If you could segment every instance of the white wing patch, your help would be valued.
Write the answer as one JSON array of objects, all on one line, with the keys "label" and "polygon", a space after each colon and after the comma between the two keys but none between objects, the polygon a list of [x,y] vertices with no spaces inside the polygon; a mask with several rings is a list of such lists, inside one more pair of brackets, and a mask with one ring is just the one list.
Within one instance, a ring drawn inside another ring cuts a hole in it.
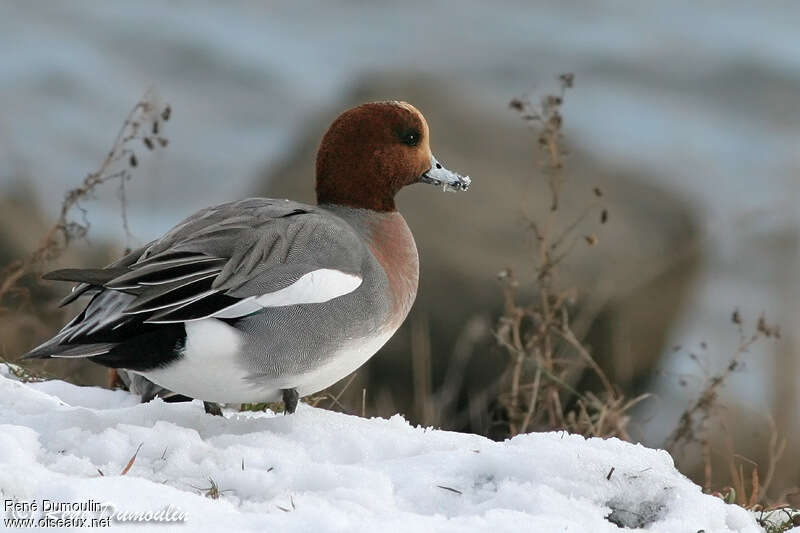
[{"label": "white wing patch", "polygon": [[363,280],[360,276],[345,273],[338,270],[323,268],[306,273],[291,285],[274,292],[258,296],[251,296],[210,316],[217,318],[234,318],[246,315],[260,310],[264,308],[308,304],[323,303],[356,290],[361,284]]}]

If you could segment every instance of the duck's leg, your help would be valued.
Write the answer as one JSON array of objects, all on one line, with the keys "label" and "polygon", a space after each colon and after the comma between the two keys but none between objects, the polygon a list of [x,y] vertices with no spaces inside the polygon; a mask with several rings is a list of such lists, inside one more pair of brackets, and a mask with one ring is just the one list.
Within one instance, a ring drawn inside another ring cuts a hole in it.
[{"label": "duck's leg", "polygon": [[299,399],[299,395],[296,389],[292,388],[293,389],[282,389],[282,397],[284,405],[284,414],[291,414],[295,412]]},{"label": "duck's leg", "polygon": [[223,414],[220,405],[216,403],[203,401],[204,409],[206,413],[216,416],[223,416]]},{"label": "duck's leg", "polygon": [[157,391],[152,388],[141,392],[140,397],[140,403],[148,403],[157,397]]},{"label": "duck's leg", "polygon": [[127,386],[121,378],[116,369],[110,367],[107,372],[107,387],[110,389],[122,388],[127,390]]}]

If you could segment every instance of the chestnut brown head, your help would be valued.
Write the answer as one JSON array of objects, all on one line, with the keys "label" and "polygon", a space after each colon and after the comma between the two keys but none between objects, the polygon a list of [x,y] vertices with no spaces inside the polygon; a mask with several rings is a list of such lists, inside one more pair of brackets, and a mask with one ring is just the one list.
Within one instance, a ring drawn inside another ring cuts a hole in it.
[{"label": "chestnut brown head", "polygon": [[383,211],[395,210],[394,196],[402,187],[415,183],[429,183],[456,190],[467,190],[471,180],[446,169],[431,155],[429,128],[423,115],[409,103],[392,101],[364,104],[344,112],[334,121],[322,139],[317,156],[316,169],[316,191],[318,204],[334,204]]}]

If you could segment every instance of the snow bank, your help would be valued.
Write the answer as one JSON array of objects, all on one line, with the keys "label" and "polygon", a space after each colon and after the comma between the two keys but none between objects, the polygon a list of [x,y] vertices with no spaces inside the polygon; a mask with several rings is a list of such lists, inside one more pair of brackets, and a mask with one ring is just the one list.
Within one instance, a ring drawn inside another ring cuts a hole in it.
[{"label": "snow bank", "polygon": [[[187,514],[185,524],[161,524],[179,531],[460,531],[537,531],[600,532],[621,530],[613,522],[660,532],[761,532],[748,512],[701,493],[699,488],[675,470],[669,454],[615,440],[586,439],[564,433],[530,434],[499,443],[477,436],[409,426],[402,417],[364,419],[301,405],[295,415],[225,412],[225,418],[206,416],[200,403],[167,404],[159,400],[144,405],[125,392],[75,386],[59,381],[24,383],[0,374],[0,500],[15,498],[19,501],[111,502],[117,512],[156,512],[167,507]],[[157,526],[116,522],[115,526],[137,529]],[[140,445],[139,453],[126,475],[120,475]],[[219,487],[218,499],[210,497],[211,480]]]}]

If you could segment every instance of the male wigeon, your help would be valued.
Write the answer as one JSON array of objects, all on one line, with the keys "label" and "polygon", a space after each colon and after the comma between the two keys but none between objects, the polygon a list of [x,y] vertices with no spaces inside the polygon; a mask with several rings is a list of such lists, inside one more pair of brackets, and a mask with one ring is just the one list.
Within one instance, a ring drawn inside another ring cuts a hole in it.
[{"label": "male wigeon", "polygon": [[455,190],[467,190],[471,180],[444,168],[431,153],[427,121],[417,109],[405,102],[366,103],[342,113],[331,125],[321,141],[316,160],[316,206],[278,199],[252,198],[200,210],[161,237],[102,269],[64,269],[47,274],[46,279],[78,282],[62,305],[84,296],[91,297],[86,308],[51,339],[27,354],[27,358],[87,358],[99,364],[134,372],[167,389],[205,402],[207,412],[219,411],[215,403],[266,402],[282,398],[287,412],[294,412],[298,398],[322,390],[357,369],[382,347],[404,321],[415,299],[418,283],[418,256],[414,239],[393,198],[406,184],[427,183]]}]

